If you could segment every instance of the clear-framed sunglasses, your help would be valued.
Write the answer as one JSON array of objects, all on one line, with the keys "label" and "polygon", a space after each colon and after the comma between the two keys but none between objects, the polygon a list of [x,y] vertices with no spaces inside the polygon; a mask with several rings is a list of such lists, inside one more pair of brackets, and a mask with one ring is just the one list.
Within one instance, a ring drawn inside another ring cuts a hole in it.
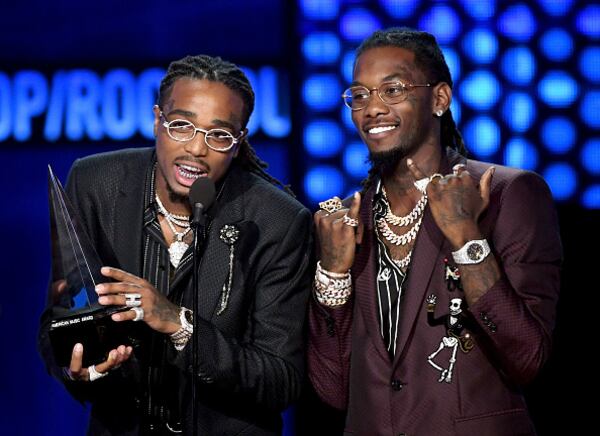
[{"label": "clear-framed sunglasses", "polygon": [[346,89],[342,95],[345,105],[349,108],[354,111],[362,109],[368,105],[371,98],[372,92],[376,91],[380,99],[387,105],[393,105],[401,102],[407,99],[409,91],[413,88],[420,87],[431,87],[431,84],[416,84],[404,83],[399,81],[383,82],[379,87],[370,89],[364,86],[353,86]]},{"label": "clear-framed sunglasses", "polygon": [[204,133],[204,140],[206,144],[210,149],[221,152],[229,151],[243,136],[243,131],[239,136],[235,137],[232,133],[224,129],[217,128],[208,130],[196,127],[192,122],[184,119],[175,119],[169,122],[161,110],[160,116],[164,121],[162,125],[166,128],[168,136],[172,139],[179,142],[185,142],[193,140],[198,132]]}]

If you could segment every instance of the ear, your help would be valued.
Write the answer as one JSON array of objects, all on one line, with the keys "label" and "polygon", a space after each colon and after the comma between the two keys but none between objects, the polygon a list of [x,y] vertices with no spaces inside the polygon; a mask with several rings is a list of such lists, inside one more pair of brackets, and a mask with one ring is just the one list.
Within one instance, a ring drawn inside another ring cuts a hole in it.
[{"label": "ear", "polygon": [[160,124],[160,113],[161,111],[158,105],[154,105],[153,108],[154,119],[153,126],[153,134],[155,138],[158,136],[158,131]]},{"label": "ear", "polygon": [[241,145],[241,142],[245,140],[247,136],[248,132],[248,128],[244,128],[241,133],[242,133],[240,137],[239,138],[238,142],[235,147],[235,150],[233,154],[233,158],[236,158],[239,154],[240,149]]},{"label": "ear", "polygon": [[432,96],[433,94],[432,103],[432,113],[436,115],[440,116],[448,110],[450,106],[452,99],[452,90],[450,86],[445,82],[441,82],[434,86]]}]

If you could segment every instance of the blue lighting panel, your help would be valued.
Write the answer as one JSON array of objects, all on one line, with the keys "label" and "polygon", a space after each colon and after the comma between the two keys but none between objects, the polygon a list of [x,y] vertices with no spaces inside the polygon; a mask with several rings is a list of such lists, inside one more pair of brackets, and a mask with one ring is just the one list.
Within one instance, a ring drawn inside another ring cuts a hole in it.
[{"label": "blue lighting panel", "polygon": [[496,121],[489,117],[485,116],[480,116],[472,119],[465,124],[464,133],[465,142],[470,151],[482,158],[487,158],[497,152],[500,144],[500,129]]},{"label": "blue lighting panel", "polygon": [[496,10],[496,0],[461,0],[465,11],[472,17],[476,20],[487,20],[493,17]]},{"label": "blue lighting panel", "polygon": [[427,31],[435,35],[440,44],[446,44],[452,42],[461,31],[461,23],[459,18],[455,11],[451,7],[444,5],[437,5],[432,7],[429,11],[425,13],[419,21],[419,29]]},{"label": "blue lighting panel", "polygon": [[579,62],[579,67],[582,75],[586,78],[592,82],[596,83],[600,82],[600,47],[596,46],[590,46],[582,50]]},{"label": "blue lighting panel", "polygon": [[522,138],[513,138],[506,144],[504,152],[504,164],[508,166],[529,170],[535,170],[538,164],[538,153],[535,147],[528,141]]},{"label": "blue lighting panel", "polygon": [[578,95],[579,91],[577,82],[566,71],[550,71],[538,82],[538,92],[541,99],[549,106],[559,108],[567,107],[574,102]]},{"label": "blue lighting panel", "polygon": [[540,47],[544,55],[550,60],[558,62],[567,60],[572,54],[574,47],[573,39],[569,33],[562,29],[558,28],[554,28],[547,31],[543,34],[540,40]]},{"label": "blue lighting panel", "polygon": [[526,42],[530,40],[536,31],[537,26],[537,22],[530,9],[527,5],[522,3],[508,7],[504,13],[500,17],[498,21],[498,25],[500,32],[515,42]]},{"label": "blue lighting panel", "polygon": [[536,61],[531,51],[525,47],[516,47],[507,50],[501,60],[501,69],[505,77],[510,81],[517,85],[527,85],[531,83],[536,71]]},{"label": "blue lighting panel", "polygon": [[577,138],[577,133],[576,128],[572,121],[565,117],[559,116],[550,118],[544,122],[541,128],[541,137],[544,144],[552,153],[559,154],[563,154],[571,150]]},{"label": "blue lighting panel", "polygon": [[356,178],[363,178],[367,176],[370,165],[367,161],[368,155],[368,148],[361,142],[351,142],[346,148],[343,158],[344,168],[350,175]]},{"label": "blue lighting panel", "polygon": [[597,185],[592,185],[587,189],[583,193],[581,201],[583,205],[587,208],[592,209],[600,209],[600,185],[596,184]]},{"label": "blue lighting panel", "polygon": [[500,95],[501,91],[499,82],[493,74],[487,71],[480,70],[472,73],[464,78],[460,87],[460,94],[464,103],[476,109],[483,110],[489,109],[495,105]]},{"label": "blue lighting panel", "polygon": [[458,98],[453,96],[450,108],[454,120],[456,124],[459,124],[461,120],[461,113],[462,111],[460,101]]},{"label": "blue lighting panel", "polygon": [[565,15],[570,9],[573,3],[573,0],[538,0],[539,5],[540,4],[547,14],[558,17]]},{"label": "blue lighting panel", "polygon": [[318,120],[307,123],[304,132],[304,145],[306,150],[314,157],[325,158],[335,156],[341,149],[343,145],[344,136],[342,131],[337,122],[329,120]]},{"label": "blue lighting panel", "polygon": [[486,29],[477,28],[467,33],[462,41],[463,52],[475,62],[481,64],[487,64],[493,61],[496,57],[498,49],[498,42],[496,37],[493,33]]},{"label": "blue lighting panel", "polygon": [[583,34],[595,40],[600,38],[600,5],[589,5],[581,11],[578,15],[576,19],[576,25],[577,29]]},{"label": "blue lighting panel", "polygon": [[534,121],[536,116],[536,106],[529,94],[521,92],[516,92],[508,95],[503,105],[502,114],[505,121],[513,131],[522,133],[529,129]]},{"label": "blue lighting panel", "polygon": [[600,175],[600,138],[593,138],[586,142],[583,147],[581,151],[581,162],[583,167],[589,172],[595,175]]},{"label": "blue lighting panel", "polygon": [[306,59],[310,62],[321,65],[330,64],[336,62],[339,57],[341,48],[339,38],[333,32],[318,32],[309,35],[304,40],[302,46],[303,53]]},{"label": "blue lighting panel", "polygon": [[581,118],[585,123],[591,127],[596,129],[600,128],[600,91],[590,91],[586,94],[585,94],[581,102],[580,111],[579,111]]},{"label": "blue lighting panel", "polygon": [[314,20],[331,20],[336,18],[339,12],[340,0],[300,0],[300,6],[306,18]]},{"label": "blue lighting panel", "polygon": [[[301,18],[307,37],[312,32],[335,34],[339,39],[339,52],[330,48],[330,43],[304,43],[303,52],[308,61],[305,75],[331,73],[338,75],[342,91],[351,83],[356,49],[359,43],[375,30],[396,26],[407,26],[431,32],[440,44],[455,84],[450,108],[455,122],[463,134],[467,148],[477,158],[548,174],[556,201],[580,201],[588,207],[599,202],[598,189],[593,189],[589,178],[597,176],[597,145],[593,145],[600,126],[600,7],[599,1],[547,0],[517,0],[513,2],[493,0],[470,0],[422,2],[415,0],[348,0],[339,4],[337,21],[309,20]],[[336,117],[341,134],[330,141],[322,134],[311,134],[312,140],[304,139],[308,152],[323,163],[337,165],[344,177],[344,192],[349,192],[351,182],[365,176],[368,166],[363,159],[368,153],[352,121],[352,112],[345,108],[337,95],[328,96],[325,85],[314,86],[314,106],[307,105],[309,111]],[[578,172],[585,175],[578,179]]]},{"label": "blue lighting panel", "polygon": [[340,111],[342,121],[345,127],[347,128],[349,132],[355,133],[355,128],[354,124],[352,120],[352,111],[343,104],[341,106],[341,113]]},{"label": "blue lighting panel", "polygon": [[414,12],[419,2],[418,0],[380,0],[380,2],[385,11],[392,17],[396,19],[405,19],[411,16]]},{"label": "blue lighting panel", "polygon": [[305,102],[311,109],[321,111],[334,109],[339,104],[342,91],[341,85],[338,76],[335,74],[324,73],[326,74],[315,74],[307,78],[304,84],[303,91],[303,97]]},{"label": "blue lighting panel", "polygon": [[453,81],[455,82],[459,79],[460,75],[460,57],[457,52],[453,49],[443,45],[442,50],[443,54],[451,74]]},{"label": "blue lighting panel", "polygon": [[342,16],[340,23],[340,27],[341,33],[344,39],[357,43],[361,42],[363,39],[382,27],[379,19],[372,13],[366,9],[362,8],[356,8],[349,11]]},{"label": "blue lighting panel", "polygon": [[563,163],[556,163],[547,167],[543,174],[543,176],[550,188],[555,199],[560,200],[566,200],[574,194],[577,187],[577,174],[570,164]]},{"label": "blue lighting panel", "polygon": [[321,165],[319,166],[314,166],[309,169],[304,178],[304,190],[310,200],[314,203],[325,200],[334,196],[338,196],[342,194],[344,190],[344,178],[341,172],[336,168],[332,166]]},{"label": "blue lighting panel", "polygon": [[341,66],[341,70],[342,76],[346,83],[345,86],[353,81],[353,71],[355,55],[354,49],[345,53],[342,59]]}]

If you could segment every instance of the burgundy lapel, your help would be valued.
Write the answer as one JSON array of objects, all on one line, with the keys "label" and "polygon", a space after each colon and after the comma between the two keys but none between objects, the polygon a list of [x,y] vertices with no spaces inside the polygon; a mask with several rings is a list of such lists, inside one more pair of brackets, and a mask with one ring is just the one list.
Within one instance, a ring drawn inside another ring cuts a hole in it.
[{"label": "burgundy lapel", "polygon": [[356,304],[358,304],[362,313],[366,329],[375,344],[375,347],[378,351],[383,359],[390,360],[379,329],[380,323],[379,324],[378,310],[375,285],[376,284],[375,257],[377,254],[377,250],[373,225],[373,211],[372,204],[376,186],[372,186],[366,193],[361,205],[360,214],[360,220],[365,226],[363,238],[360,248],[357,251],[353,268],[354,283]]}]

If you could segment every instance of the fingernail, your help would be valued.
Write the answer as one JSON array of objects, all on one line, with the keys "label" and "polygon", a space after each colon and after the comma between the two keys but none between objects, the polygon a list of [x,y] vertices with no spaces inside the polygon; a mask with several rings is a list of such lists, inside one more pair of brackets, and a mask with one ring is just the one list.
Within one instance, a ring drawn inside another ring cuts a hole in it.
[{"label": "fingernail", "polygon": [[359,192],[357,191],[355,191],[354,196],[353,194],[354,199],[358,199],[359,195]]},{"label": "fingernail", "polygon": [[108,298],[103,296],[99,298],[98,301],[100,304],[104,304],[107,303]]},{"label": "fingernail", "polygon": [[411,165],[413,164],[413,160],[410,158],[408,158],[407,161],[407,165]]},{"label": "fingernail", "polygon": [[95,291],[98,293],[102,291],[103,287],[104,286],[100,284],[95,286]]},{"label": "fingernail", "polygon": [[79,353],[83,351],[83,347],[82,344],[78,343],[74,345],[74,351]]},{"label": "fingernail", "polygon": [[105,274],[109,272],[110,270],[110,268],[106,267],[102,267],[101,269],[101,273]]}]

